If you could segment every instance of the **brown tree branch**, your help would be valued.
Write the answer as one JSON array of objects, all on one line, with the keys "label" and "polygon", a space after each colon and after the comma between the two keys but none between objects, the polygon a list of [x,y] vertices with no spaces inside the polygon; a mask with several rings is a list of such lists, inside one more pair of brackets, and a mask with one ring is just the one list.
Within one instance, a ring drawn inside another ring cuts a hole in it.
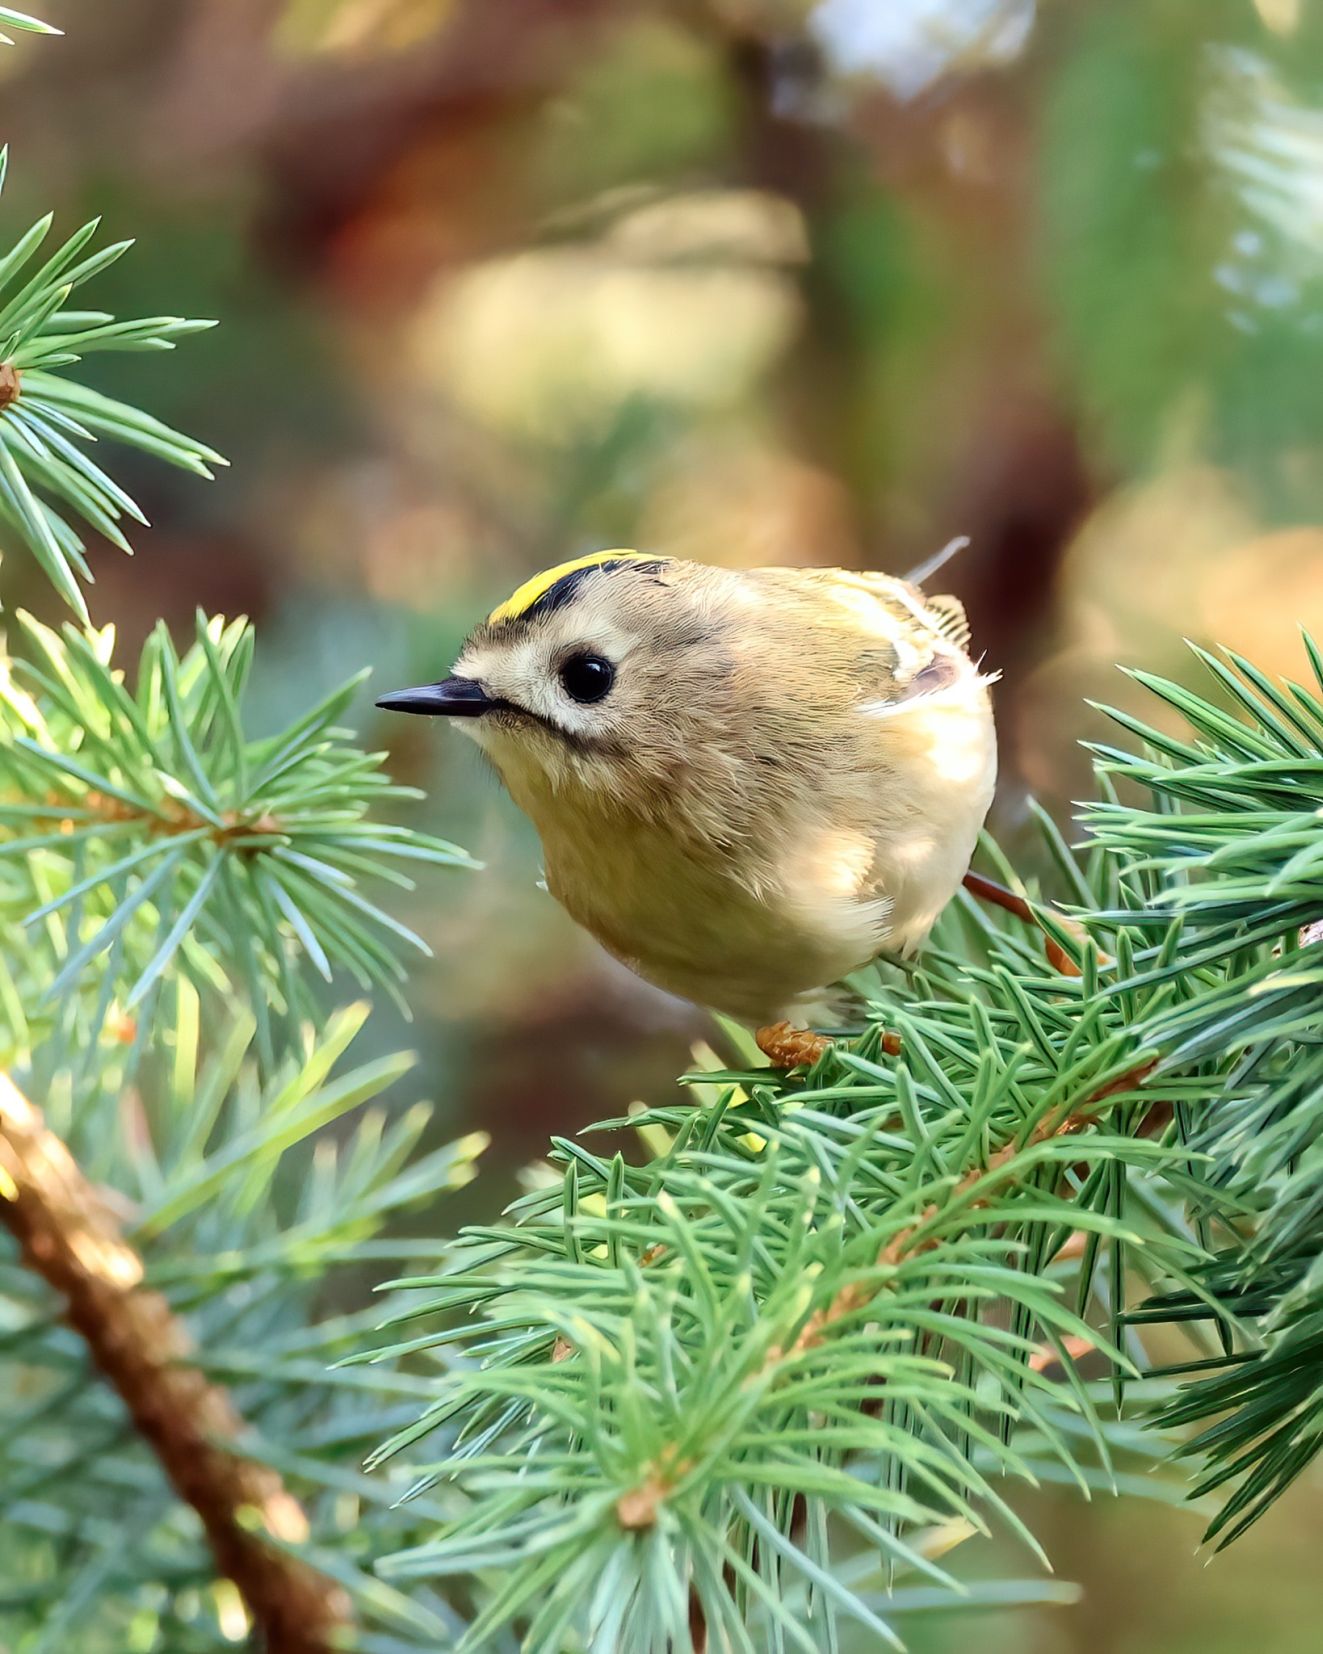
[{"label": "brown tree branch", "polygon": [[347,1593],[307,1564],[268,1543],[265,1535],[289,1544],[307,1539],[308,1518],[275,1471],[242,1455],[243,1422],[228,1395],[191,1363],[192,1345],[186,1330],[160,1294],[144,1287],[142,1261],[125,1239],[112,1213],[34,1106],[0,1072],[0,1220],[15,1235],[25,1262],[60,1296],[65,1318],[84,1339],[98,1368],[117,1393],[177,1492],[200,1516],[219,1571],[234,1581],[267,1654],[331,1654],[351,1620]]}]

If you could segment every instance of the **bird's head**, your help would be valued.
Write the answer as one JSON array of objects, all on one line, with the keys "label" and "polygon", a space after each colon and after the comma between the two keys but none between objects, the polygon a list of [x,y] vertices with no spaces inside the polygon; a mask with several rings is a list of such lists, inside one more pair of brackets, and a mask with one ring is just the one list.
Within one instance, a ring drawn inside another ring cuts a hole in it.
[{"label": "bird's head", "polygon": [[673,787],[694,755],[726,722],[727,673],[719,602],[711,588],[722,572],[683,562],[614,549],[565,563],[532,578],[477,626],[464,645],[450,675],[438,682],[385,695],[376,703],[384,709],[449,717],[478,742],[521,804],[536,814],[537,798],[574,789],[645,809],[661,804],[654,791]]}]

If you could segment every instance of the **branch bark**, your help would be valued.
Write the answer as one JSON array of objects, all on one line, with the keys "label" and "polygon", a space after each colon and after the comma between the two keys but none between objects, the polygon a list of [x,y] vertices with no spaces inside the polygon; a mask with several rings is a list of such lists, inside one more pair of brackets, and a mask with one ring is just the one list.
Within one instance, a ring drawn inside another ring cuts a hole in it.
[{"label": "branch bark", "polygon": [[26,1265],[43,1278],[62,1300],[64,1317],[85,1341],[100,1372],[116,1391],[177,1492],[200,1516],[219,1571],[234,1581],[267,1654],[331,1654],[351,1620],[350,1602],[342,1588],[267,1540],[297,1543],[308,1537],[308,1518],[275,1471],[244,1456],[241,1447],[243,1423],[228,1394],[191,1363],[192,1347],[187,1331],[160,1294],[143,1286],[143,1265],[105,1203],[34,1105],[0,1072],[0,1220],[14,1234]]}]

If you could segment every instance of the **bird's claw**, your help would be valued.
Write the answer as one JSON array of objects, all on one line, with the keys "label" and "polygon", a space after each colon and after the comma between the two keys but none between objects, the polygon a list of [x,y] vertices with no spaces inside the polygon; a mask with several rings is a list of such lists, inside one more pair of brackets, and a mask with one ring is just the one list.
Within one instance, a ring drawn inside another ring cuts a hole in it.
[{"label": "bird's claw", "polygon": [[795,1026],[787,1020],[757,1029],[755,1037],[758,1046],[774,1068],[788,1070],[802,1066],[810,1066],[821,1058],[835,1043],[829,1038]]}]

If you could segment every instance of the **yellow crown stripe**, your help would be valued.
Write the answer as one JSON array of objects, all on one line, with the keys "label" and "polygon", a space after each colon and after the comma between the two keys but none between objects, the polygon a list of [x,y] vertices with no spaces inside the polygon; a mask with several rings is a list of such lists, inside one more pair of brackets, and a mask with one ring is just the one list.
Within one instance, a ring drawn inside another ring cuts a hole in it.
[{"label": "yellow crown stripe", "polygon": [[507,600],[492,611],[488,617],[488,624],[497,624],[518,618],[529,609],[561,578],[574,572],[610,561],[655,561],[655,556],[628,549],[612,549],[593,553],[561,564],[535,575],[519,587]]}]

